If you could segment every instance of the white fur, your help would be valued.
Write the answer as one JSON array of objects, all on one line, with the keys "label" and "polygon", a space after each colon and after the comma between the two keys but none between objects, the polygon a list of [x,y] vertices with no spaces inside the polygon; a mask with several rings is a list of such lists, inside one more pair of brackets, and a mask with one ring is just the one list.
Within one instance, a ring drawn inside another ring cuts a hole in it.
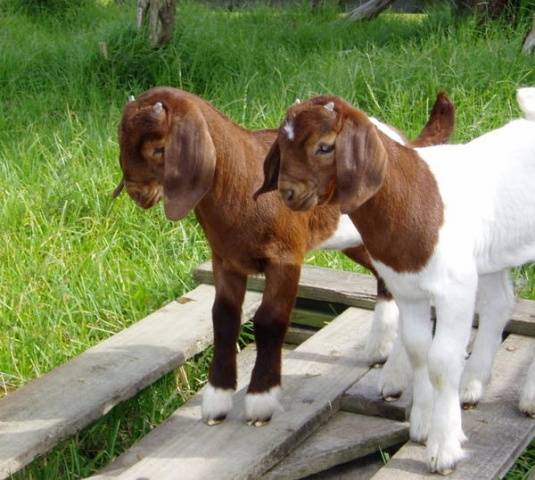
[{"label": "white fur", "polygon": [[340,215],[338,225],[336,230],[331,237],[330,237],[316,248],[320,250],[341,250],[352,247],[358,246],[362,244],[362,239],[358,231],[351,220],[348,215],[342,214],[344,215]]},{"label": "white fur", "polygon": [[501,342],[501,334],[512,312],[515,302],[513,287],[508,269],[493,274],[481,275],[479,279],[476,306],[479,316],[479,327],[472,351],[463,373],[461,384],[461,403],[471,405],[477,404],[482,396],[485,385],[489,382],[494,358]]},{"label": "white fur", "polygon": [[395,340],[397,336],[399,311],[394,300],[378,299],[374,311],[374,319],[372,323],[365,351],[368,364],[372,366],[379,363],[384,363],[389,355]]},{"label": "white fur", "polygon": [[234,390],[217,388],[208,383],[203,392],[202,403],[202,416],[205,422],[214,422],[214,420],[227,415],[232,408]]},{"label": "white fur", "polygon": [[517,92],[517,99],[520,107],[523,112],[526,119],[533,121],[535,121],[535,88],[520,88]]},{"label": "white fur", "polygon": [[370,117],[369,120],[381,131],[395,141],[404,145],[406,143],[402,137],[395,129],[373,117]]},{"label": "white fur", "polygon": [[521,392],[519,406],[520,410],[524,413],[532,417],[535,417],[535,357],[529,368],[524,386]]},{"label": "white fur", "polygon": [[[423,269],[414,273],[399,273],[378,261],[373,264],[394,296],[400,310],[403,340],[414,371],[414,386],[410,433],[413,440],[424,441],[427,436],[427,458],[431,470],[447,474],[463,456],[461,444],[464,439],[459,401],[459,389],[479,284],[478,304],[482,320],[481,341],[477,339],[465,379],[468,390],[476,391],[480,388],[471,386],[474,380],[482,385],[486,383],[501,331],[512,309],[509,269],[535,259],[535,122],[520,119],[513,121],[464,145],[443,145],[418,149],[419,155],[429,166],[436,180],[444,206],[444,219],[433,254]],[[435,304],[437,319],[435,337],[431,337],[429,310],[431,300]],[[529,119],[535,115],[535,105],[528,104]],[[533,90],[519,94],[524,100],[534,94]],[[535,383],[535,372],[528,381]],[[530,102],[524,101],[523,108]]]},{"label": "white fur", "polygon": [[295,136],[294,128],[293,124],[289,121],[288,121],[284,124],[283,129],[287,136],[289,140],[293,140]]},{"label": "white fur", "polygon": [[247,421],[257,426],[269,421],[275,412],[276,411],[281,411],[282,407],[280,403],[281,391],[281,386],[275,386],[266,392],[260,393],[248,393],[245,398],[245,408]]},{"label": "white fur", "polygon": [[381,372],[379,387],[382,397],[387,400],[398,398],[403,392],[409,384],[412,379],[412,370],[405,348],[401,339],[401,335],[397,335],[394,344],[386,362]]}]

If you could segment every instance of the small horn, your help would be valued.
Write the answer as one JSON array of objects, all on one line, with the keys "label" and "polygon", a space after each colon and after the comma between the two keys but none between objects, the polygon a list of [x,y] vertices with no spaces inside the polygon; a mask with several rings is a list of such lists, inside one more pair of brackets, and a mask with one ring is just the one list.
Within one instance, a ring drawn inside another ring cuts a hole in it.
[{"label": "small horn", "polygon": [[329,111],[332,112],[334,111],[334,102],[330,102],[324,105],[324,108]]},{"label": "small horn", "polygon": [[130,102],[135,101],[135,97],[133,95],[129,95],[128,100]]},{"label": "small horn", "polygon": [[296,98],[294,102],[294,104],[300,104],[301,102],[302,101],[298,98]]},{"label": "small horn", "polygon": [[163,109],[162,103],[160,102],[158,102],[153,105],[153,112],[158,115],[162,113]]},{"label": "small horn", "polygon": [[112,198],[115,199],[119,196],[124,188],[125,184],[124,183],[124,176],[120,181],[116,188],[114,190],[112,194]]}]

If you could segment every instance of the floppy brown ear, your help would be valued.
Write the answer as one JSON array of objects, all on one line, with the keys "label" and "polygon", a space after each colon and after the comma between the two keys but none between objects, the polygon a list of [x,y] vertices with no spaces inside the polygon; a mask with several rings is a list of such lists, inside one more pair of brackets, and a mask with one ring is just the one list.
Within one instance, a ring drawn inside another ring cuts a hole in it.
[{"label": "floppy brown ear", "polygon": [[254,200],[257,200],[258,196],[264,193],[276,190],[278,188],[278,184],[280,165],[280,149],[278,140],[275,140],[270,149],[264,161],[263,169],[264,171],[264,181],[261,187],[253,195]]},{"label": "floppy brown ear", "polygon": [[383,181],[386,169],[387,153],[375,126],[369,122],[363,125],[357,125],[350,119],[346,119],[336,141],[337,197],[342,213],[349,213],[355,210],[377,192]]},{"label": "floppy brown ear", "polygon": [[191,105],[185,115],[173,118],[170,132],[165,149],[164,180],[164,210],[167,217],[171,220],[179,220],[188,214],[204,196],[212,186],[216,163],[216,155],[215,148],[204,117],[195,105]]}]

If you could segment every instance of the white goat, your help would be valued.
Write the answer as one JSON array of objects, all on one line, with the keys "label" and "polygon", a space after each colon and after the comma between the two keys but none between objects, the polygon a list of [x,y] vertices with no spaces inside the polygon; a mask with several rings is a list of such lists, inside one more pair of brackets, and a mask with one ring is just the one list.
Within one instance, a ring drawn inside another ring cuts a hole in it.
[{"label": "white goat", "polygon": [[[336,179],[335,200],[354,222],[372,258],[372,263],[394,296],[400,311],[402,338],[414,370],[413,403],[410,420],[410,433],[413,440],[427,443],[428,464],[433,472],[449,473],[463,456],[461,444],[465,439],[461,422],[460,400],[476,404],[490,376],[493,360],[501,339],[501,334],[515,304],[510,275],[510,268],[535,260],[535,87],[518,90],[518,100],[526,118],[515,120],[464,145],[443,145],[416,149],[404,148],[378,131],[367,116],[337,97],[310,100],[289,110],[285,122],[291,126],[295,141],[279,132],[280,164],[279,189],[289,208],[301,209],[305,198],[308,206],[321,203],[326,185]],[[535,411],[535,364],[528,375],[529,384],[522,393],[521,408],[532,415]],[[481,319],[471,358],[465,363],[465,354],[476,306]],[[434,339],[429,313],[432,302],[438,312]]]}]

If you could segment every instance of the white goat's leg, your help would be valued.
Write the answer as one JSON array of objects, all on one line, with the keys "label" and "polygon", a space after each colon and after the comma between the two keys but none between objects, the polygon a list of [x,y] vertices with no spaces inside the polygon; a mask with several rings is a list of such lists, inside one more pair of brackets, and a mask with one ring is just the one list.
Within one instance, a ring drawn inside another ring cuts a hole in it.
[{"label": "white goat's leg", "polygon": [[427,443],[427,459],[430,471],[445,474],[450,473],[464,456],[461,444],[466,438],[462,429],[461,410],[459,399],[459,389],[461,376],[465,362],[465,352],[469,339],[473,316],[476,292],[477,278],[474,273],[472,280],[466,279],[465,285],[448,286],[449,291],[435,298],[437,317],[435,336],[428,356],[429,374],[434,390],[434,400],[432,420]]},{"label": "white goat's leg", "polygon": [[381,374],[379,387],[383,398],[387,401],[391,401],[399,398],[412,379],[412,369],[404,346],[400,335],[398,335],[388,359],[383,368]]},{"label": "white goat's leg", "polygon": [[401,330],[402,339],[411,365],[414,373],[413,384],[413,399],[410,417],[410,438],[414,441],[425,444],[428,434],[433,404],[433,394],[427,367],[427,356],[432,340],[432,325],[429,320],[430,314],[430,303],[426,300],[415,302],[398,301],[398,306],[400,310]]},{"label": "white goat's leg", "polygon": [[476,308],[479,314],[479,327],[470,358],[466,364],[461,383],[460,398],[464,408],[468,408],[477,405],[482,396],[484,388],[490,379],[492,367],[497,350],[501,343],[503,330],[514,308],[515,300],[513,288],[509,270],[480,276],[479,281]]},{"label": "white goat's leg", "polygon": [[384,363],[387,359],[393,347],[398,331],[398,322],[399,312],[395,300],[378,296],[374,311],[374,316],[365,350],[365,354],[369,365],[373,366]]},{"label": "white goat's leg", "polygon": [[525,414],[535,418],[535,358],[534,358],[529,368],[525,382],[523,388],[521,392],[519,406],[520,410]]}]

